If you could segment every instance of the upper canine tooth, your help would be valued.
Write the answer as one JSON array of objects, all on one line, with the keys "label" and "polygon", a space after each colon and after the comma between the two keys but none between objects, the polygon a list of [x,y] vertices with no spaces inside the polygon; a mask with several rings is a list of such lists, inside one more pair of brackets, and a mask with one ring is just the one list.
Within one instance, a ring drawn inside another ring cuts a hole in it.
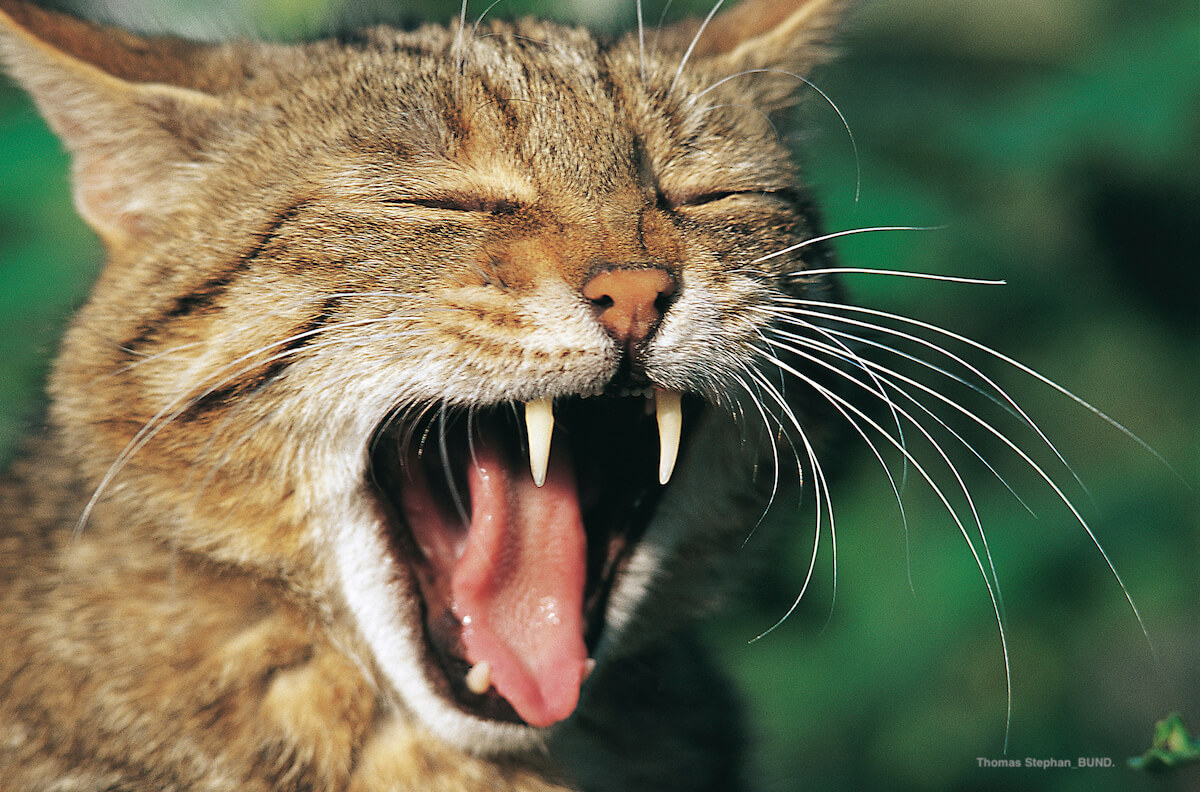
[{"label": "upper canine tooth", "polygon": [[551,398],[541,398],[525,403],[525,418],[528,437],[530,468],[536,486],[541,487],[545,482],[547,471],[554,423],[553,410],[553,402]]},{"label": "upper canine tooth", "polygon": [[681,392],[655,389],[655,404],[660,444],[660,455],[659,478],[660,484],[664,485],[669,482],[675,465],[679,449],[682,423]]}]

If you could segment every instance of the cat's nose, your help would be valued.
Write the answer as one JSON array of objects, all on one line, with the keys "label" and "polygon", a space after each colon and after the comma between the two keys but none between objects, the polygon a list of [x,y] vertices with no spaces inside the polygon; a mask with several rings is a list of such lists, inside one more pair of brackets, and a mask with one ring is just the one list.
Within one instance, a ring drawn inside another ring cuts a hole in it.
[{"label": "cat's nose", "polygon": [[677,281],[672,274],[661,268],[627,269],[611,268],[596,274],[583,286],[582,295],[594,305],[600,325],[621,345],[631,349],[643,344],[655,330],[677,288]]}]

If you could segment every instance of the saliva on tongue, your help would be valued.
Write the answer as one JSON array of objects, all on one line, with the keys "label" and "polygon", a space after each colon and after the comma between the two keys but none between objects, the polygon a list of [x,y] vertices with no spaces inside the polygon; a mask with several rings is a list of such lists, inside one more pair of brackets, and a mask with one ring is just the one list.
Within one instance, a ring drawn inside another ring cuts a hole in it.
[{"label": "saliva on tongue", "polygon": [[583,594],[586,577],[586,540],[574,472],[567,454],[553,454],[543,486],[537,487],[526,468],[513,469],[496,443],[483,439],[474,446],[474,458],[467,466],[472,511],[465,548],[452,569],[451,586],[454,612],[461,622],[463,644],[469,664],[487,663],[492,685],[527,724],[544,728],[568,717],[576,707],[589,658],[583,637]]}]

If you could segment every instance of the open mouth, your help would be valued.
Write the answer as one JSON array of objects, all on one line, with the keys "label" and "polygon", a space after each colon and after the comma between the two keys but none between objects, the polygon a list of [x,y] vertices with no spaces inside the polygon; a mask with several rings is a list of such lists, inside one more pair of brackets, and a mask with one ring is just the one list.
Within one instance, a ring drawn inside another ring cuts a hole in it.
[{"label": "open mouth", "polygon": [[576,708],[581,685],[593,666],[591,657],[605,628],[604,614],[612,587],[655,510],[663,485],[670,479],[682,438],[683,410],[679,393],[654,389],[636,395],[580,397],[501,405],[484,409],[437,411],[413,420],[388,421],[376,435],[371,459],[373,480],[389,515],[388,544],[415,581],[422,609],[428,677],[446,699],[476,717],[545,727],[564,719]]}]

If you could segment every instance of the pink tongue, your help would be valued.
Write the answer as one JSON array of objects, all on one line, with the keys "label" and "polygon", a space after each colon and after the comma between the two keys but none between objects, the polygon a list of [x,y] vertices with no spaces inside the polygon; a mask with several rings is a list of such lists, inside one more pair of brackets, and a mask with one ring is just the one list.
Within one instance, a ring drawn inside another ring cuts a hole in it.
[{"label": "pink tongue", "polygon": [[493,687],[530,726],[544,727],[565,719],[576,709],[588,654],[583,639],[583,592],[586,574],[586,543],[573,471],[568,461],[552,457],[544,487],[536,487],[527,469],[509,470],[491,441],[474,446],[475,464],[468,464],[472,514],[465,551],[454,567],[451,582],[454,611],[463,625],[462,638],[469,663],[489,663]]}]

